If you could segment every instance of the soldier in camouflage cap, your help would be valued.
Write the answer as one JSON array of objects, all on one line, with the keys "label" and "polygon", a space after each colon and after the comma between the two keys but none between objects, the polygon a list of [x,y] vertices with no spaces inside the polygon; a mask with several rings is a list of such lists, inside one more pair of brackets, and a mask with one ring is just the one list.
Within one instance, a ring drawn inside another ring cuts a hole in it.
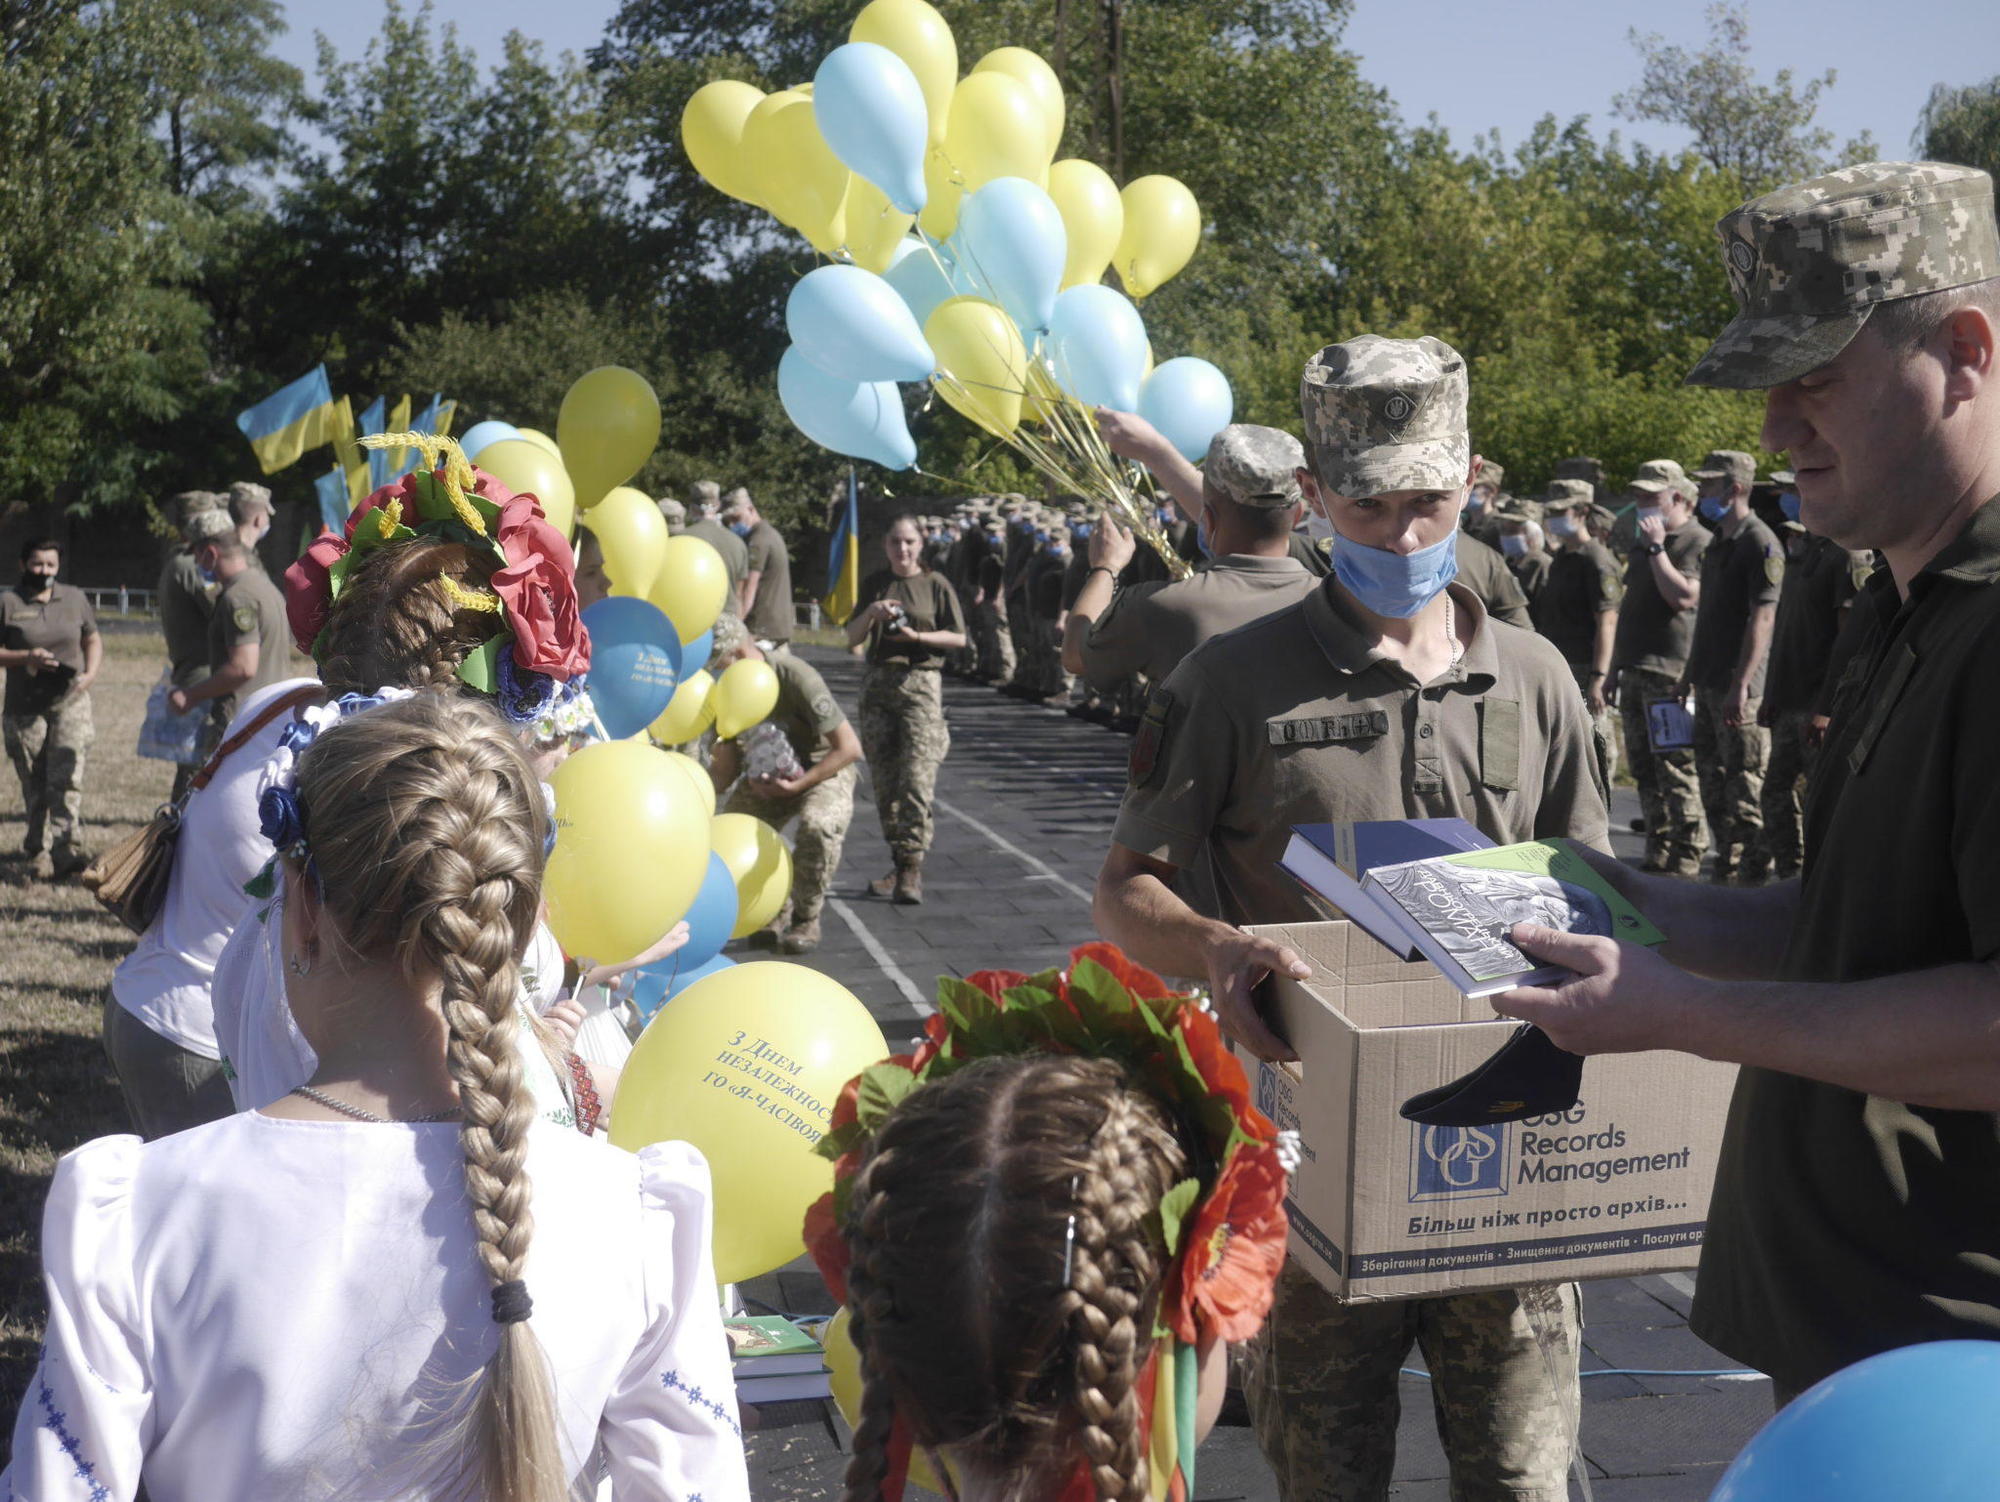
[{"label": "soldier in camouflage cap", "polygon": [[1591,504],[1594,500],[1594,489],[1587,481],[1571,478],[1560,478],[1551,481],[1547,487],[1541,504],[1545,513],[1561,510],[1580,504]]},{"label": "soldier in camouflage cap", "polygon": [[1467,389],[1465,362],[1449,345],[1429,335],[1410,342],[1370,334],[1325,348],[1307,364],[1300,387],[1310,467],[1321,484],[1340,496],[1359,499],[1401,491],[1461,491],[1469,485],[1471,457],[1466,415]]},{"label": "soldier in camouflage cap", "polygon": [[1304,449],[1298,439],[1280,430],[1249,424],[1233,424],[1222,429],[1212,438],[1202,472],[1204,484],[1238,504],[1270,509],[1297,505],[1301,499],[1296,472],[1305,465]]},{"label": "soldier in camouflage cap", "polygon": [[2000,276],[2000,227],[1996,227],[1992,180],[1980,170],[1943,163],[1876,163],[1845,168],[1760,196],[1724,218],[1717,226],[1738,314],[1686,379],[1689,384],[1750,389],[1780,386],[1816,370],[1841,353],[1881,303],[1964,286]]}]

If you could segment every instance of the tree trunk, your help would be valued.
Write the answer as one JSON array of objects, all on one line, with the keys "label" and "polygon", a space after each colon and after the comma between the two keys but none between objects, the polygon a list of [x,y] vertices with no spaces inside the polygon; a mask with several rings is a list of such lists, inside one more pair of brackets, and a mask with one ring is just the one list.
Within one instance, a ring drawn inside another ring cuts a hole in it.
[{"label": "tree trunk", "polygon": [[1104,23],[1104,43],[1109,169],[1114,180],[1122,184],[1125,179],[1123,148],[1123,81],[1125,0],[1102,0]]}]

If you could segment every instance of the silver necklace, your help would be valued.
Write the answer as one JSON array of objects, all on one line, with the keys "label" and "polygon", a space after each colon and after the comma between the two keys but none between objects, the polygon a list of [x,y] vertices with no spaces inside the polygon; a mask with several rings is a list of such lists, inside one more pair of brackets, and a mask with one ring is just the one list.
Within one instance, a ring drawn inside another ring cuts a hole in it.
[{"label": "silver necklace", "polygon": [[1448,671],[1456,669],[1464,653],[1464,647],[1456,635],[1454,611],[1450,596],[1447,592],[1444,597],[1445,610],[1444,621],[1448,642],[1449,659],[1448,664]]},{"label": "silver necklace", "polygon": [[456,1106],[432,1113],[406,1118],[388,1118],[339,1100],[309,1085],[302,1084],[294,1087],[290,1093],[307,1098],[325,1107],[354,1119],[377,1124],[401,1124],[438,1122],[457,1116],[460,1110]]}]

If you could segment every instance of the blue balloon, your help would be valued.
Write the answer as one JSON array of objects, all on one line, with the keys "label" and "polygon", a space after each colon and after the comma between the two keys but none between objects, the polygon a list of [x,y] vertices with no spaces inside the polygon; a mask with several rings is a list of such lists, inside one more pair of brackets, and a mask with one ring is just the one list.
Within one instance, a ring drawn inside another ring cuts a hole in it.
[{"label": "blue balloon", "polygon": [[707,666],[712,650],[712,631],[706,631],[682,645],[681,676],[683,681]]},{"label": "blue balloon", "polygon": [[739,916],[739,895],[735,878],[720,855],[711,851],[709,866],[697,895],[682,919],[690,925],[689,943],[662,964],[677,962],[681,970],[704,964],[720,953],[730,937]]},{"label": "blue balloon", "polygon": [[1058,296],[1045,345],[1050,369],[1059,384],[1087,406],[1103,406],[1126,412],[1135,411],[1150,350],[1142,318],[1134,305],[1121,293],[1100,283],[1070,287]]},{"label": "blue balloon", "polygon": [[598,601],[581,614],[591,639],[591,663],[587,686],[599,718],[612,739],[624,739],[642,732],[664,711],[681,679],[681,648],[675,628],[663,612],[645,600],[614,596]]},{"label": "blue balloon", "polygon": [[969,269],[958,263],[953,242],[929,248],[915,237],[907,237],[897,249],[890,268],[883,278],[903,300],[920,330],[938,306],[951,297],[962,295],[990,297],[990,292]]},{"label": "blue balloon", "polygon": [[650,1022],[665,1003],[701,980],[734,966],[737,962],[730,957],[717,955],[700,966],[674,968],[671,957],[656,971],[641,970],[633,992],[633,1000],[643,1022]]},{"label": "blue balloon", "polygon": [[833,452],[867,460],[898,471],[910,468],[916,461],[916,446],[909,433],[900,394],[893,381],[859,382],[828,374],[793,347],[782,356],[778,373],[778,390],[787,415],[805,436]]},{"label": "blue balloon", "polygon": [[1137,412],[1155,427],[1190,463],[1202,460],[1214,435],[1233,420],[1233,393],[1225,374],[1210,362],[1196,357],[1181,356],[1164,362],[1143,380]]},{"label": "blue balloon", "polygon": [[459,440],[459,446],[469,459],[475,459],[482,449],[499,441],[517,439],[521,436],[519,429],[512,424],[497,420],[487,420],[473,425]]},{"label": "blue balloon", "polygon": [[1827,1378],[1779,1412],[1736,1458],[1711,1496],[1711,1502],[1881,1502],[1893,1498],[1925,1502],[1983,1502],[1993,1496],[2000,1467],[2000,1343],[1972,1339],[1916,1345],[1874,1356]]},{"label": "blue balloon", "polygon": [[917,214],[928,202],[923,167],[929,140],[928,113],[921,86],[907,62],[884,46],[853,41],[830,51],[815,73],[812,97],[816,125],[831,151],[846,166],[881,189],[895,207],[907,214]]},{"label": "blue balloon", "polygon": [[953,240],[959,260],[972,269],[1032,344],[1032,335],[1048,330],[1065,268],[1067,237],[1060,211],[1047,191],[1022,178],[1003,177],[991,180],[964,200]]},{"label": "blue balloon", "polygon": [[806,274],[795,285],[787,299],[786,320],[793,347],[828,374],[856,381],[925,381],[936,369],[936,360],[907,304],[888,281],[858,266],[825,265]]}]

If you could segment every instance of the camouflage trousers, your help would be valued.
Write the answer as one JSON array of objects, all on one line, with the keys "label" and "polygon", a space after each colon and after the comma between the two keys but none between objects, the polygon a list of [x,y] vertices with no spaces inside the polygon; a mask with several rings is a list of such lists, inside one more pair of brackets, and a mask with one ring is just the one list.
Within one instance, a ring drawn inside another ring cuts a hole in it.
[{"label": "camouflage trousers", "polygon": [[1678,680],[1656,672],[1629,668],[1620,670],[1619,696],[1627,759],[1638,789],[1646,832],[1646,862],[1650,868],[1692,878],[1697,875],[1707,840],[1694,747],[1657,752],[1651,749],[1647,721],[1648,706],[1658,700],[1679,698]]},{"label": "camouflage trousers", "polygon": [[840,860],[845,838],[853,816],[858,770],[852,763],[795,798],[764,798],[750,791],[746,782],[740,782],[727,803],[725,812],[748,814],[781,831],[789,821],[798,820],[792,839],[792,883],[788,900],[791,924],[802,924],[818,917]]},{"label": "camouflage trousers", "polygon": [[5,717],[0,723],[6,750],[21,785],[25,812],[24,852],[32,856],[47,851],[59,855],[82,849],[82,783],[87,751],[95,737],[90,695],[87,691],[71,695],[41,714]]},{"label": "camouflage trousers", "polygon": [[1714,847],[1716,876],[1733,874],[1761,881],[1769,872],[1772,858],[1763,831],[1762,796],[1770,745],[1769,731],[1755,723],[1758,701],[1748,701],[1743,724],[1727,726],[1722,713],[1727,694],[1721,691],[1697,689],[1694,722],[1694,746],[1703,802]]},{"label": "camouflage trousers", "polygon": [[1818,753],[1810,738],[1813,716],[1810,710],[1779,715],[1769,731],[1769,752],[1761,799],[1764,836],[1775,878],[1783,881],[1799,874],[1803,857],[1802,796],[1813,775]]},{"label": "camouflage trousers", "polygon": [[1595,752],[1607,797],[1615,777],[1619,760],[1618,742],[1613,709],[1609,704],[1599,713],[1589,714],[1588,698],[1594,670],[1589,663],[1573,664],[1571,668],[1590,719]]},{"label": "camouflage trousers", "polygon": [[1581,1325],[1577,1285],[1559,1284],[1402,1301],[1340,1304],[1296,1263],[1285,1264],[1271,1317],[1244,1353],[1243,1377],[1260,1446],[1275,1473],[1283,1502],[1380,1502],[1389,1495],[1400,1409],[1399,1370],[1414,1345],[1424,1354],[1439,1433],[1450,1468],[1452,1502],[1567,1502],[1567,1475],[1580,1411],[1578,1372]]},{"label": "camouflage trousers", "polygon": [[950,736],[943,713],[940,675],[934,670],[911,669],[889,664],[871,664],[864,672],[856,722],[874,784],[878,813],[886,841],[899,864],[920,862],[933,840],[932,806],[938,769],[950,748]]},{"label": "camouflage trousers", "polygon": [[1015,673],[1016,662],[1012,638],[1007,621],[993,601],[971,606],[969,613],[969,628],[977,656],[977,674],[1001,682],[1011,681]]}]

